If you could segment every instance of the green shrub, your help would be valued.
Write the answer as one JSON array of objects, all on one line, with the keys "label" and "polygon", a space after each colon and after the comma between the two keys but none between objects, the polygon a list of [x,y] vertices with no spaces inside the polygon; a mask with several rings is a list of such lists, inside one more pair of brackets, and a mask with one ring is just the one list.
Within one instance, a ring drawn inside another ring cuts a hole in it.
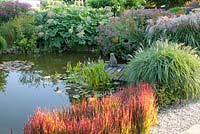
[{"label": "green shrub", "polygon": [[184,7],[173,7],[168,10],[171,12],[177,14],[182,13],[183,15],[184,11]]},{"label": "green shrub", "polygon": [[24,15],[19,16],[14,18],[14,21],[13,19],[12,24],[15,30],[16,34],[16,46],[15,46],[16,48],[22,50],[20,51],[28,52],[26,51],[31,51],[36,47],[36,43],[37,39],[35,28],[35,20],[34,16],[24,14]]},{"label": "green shrub", "polygon": [[99,8],[109,6],[113,6],[113,4],[112,0],[88,0],[87,3],[88,5],[94,8]]},{"label": "green shrub", "polygon": [[88,5],[94,8],[99,8],[109,6],[121,6],[121,8],[125,8],[138,7],[143,6],[141,5],[146,3],[146,1],[144,0],[88,0],[87,3],[88,1]]},{"label": "green shrub", "polygon": [[3,23],[0,27],[0,35],[7,41],[8,45],[13,45],[13,44],[16,40],[16,36],[14,26],[13,28],[12,22],[6,22],[8,23]]},{"label": "green shrub", "polygon": [[147,2],[145,1],[147,0],[88,0],[87,3],[87,5],[91,6],[93,8],[111,7],[113,12],[114,12],[114,14],[115,16],[119,14],[119,13],[125,9],[129,9],[133,7],[140,7]]},{"label": "green shrub", "polygon": [[156,6],[160,7],[164,5],[168,8],[170,8],[176,6],[183,6],[187,1],[191,1],[189,0],[147,0],[147,2],[152,2],[156,4]]},{"label": "green shrub", "polygon": [[7,47],[7,43],[5,39],[1,36],[0,37],[0,50],[2,50],[6,48]]},{"label": "green shrub", "polygon": [[136,7],[140,7],[147,2],[145,1],[147,0],[125,0],[124,6],[126,9],[129,8]]},{"label": "green shrub", "polygon": [[44,45],[46,49],[62,50],[74,48],[82,46],[85,47],[95,47],[96,45],[95,38],[97,34],[96,27],[102,22],[106,20],[107,20],[107,16],[104,15],[104,11],[96,9],[90,9],[92,8],[70,6],[70,7],[64,9],[60,8],[53,9],[46,12],[39,13],[36,17],[38,28],[37,26],[38,36],[39,38],[44,41]]},{"label": "green shrub", "polygon": [[[147,49],[136,54],[135,58],[130,61],[127,71],[127,77],[130,83],[147,82],[149,83],[157,89],[158,101],[162,100],[163,92],[165,95],[165,99],[168,99],[168,101],[164,101],[162,105],[166,105],[182,100],[192,99],[196,97],[199,93],[200,89],[200,58],[196,55],[196,51],[189,47],[185,47],[178,44],[165,42],[157,42],[156,44]],[[166,92],[169,94],[166,97]]]},{"label": "green shrub", "polygon": [[[78,98],[80,97],[84,97],[82,96],[88,97],[95,94],[100,95],[100,96],[107,92],[115,90],[114,89],[114,83],[112,83],[112,77],[113,76],[109,75],[109,71],[104,69],[105,64],[104,62],[99,60],[98,62],[87,62],[87,64],[78,63],[76,66],[72,67],[71,63],[67,65],[67,80],[68,85],[69,85],[77,90],[77,95],[74,96]],[[116,82],[115,84],[117,84]]]},{"label": "green shrub", "polygon": [[137,9],[139,10],[134,9],[130,9],[122,13],[120,17],[114,17],[110,18],[109,22],[105,24],[103,24],[97,27],[99,33],[97,38],[97,42],[103,54],[107,55],[111,53],[115,53],[116,56],[124,60],[127,60],[128,56],[128,54],[132,54],[136,51],[142,47],[146,47],[147,41],[146,34],[146,30],[148,22],[149,19],[153,20],[157,20],[158,17],[163,15],[172,16],[172,14],[167,11],[158,9]]}]

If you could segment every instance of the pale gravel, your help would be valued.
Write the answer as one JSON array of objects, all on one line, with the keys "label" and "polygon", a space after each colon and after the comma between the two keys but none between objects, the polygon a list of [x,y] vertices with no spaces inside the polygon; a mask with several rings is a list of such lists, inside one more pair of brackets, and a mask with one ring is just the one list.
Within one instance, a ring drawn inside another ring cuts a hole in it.
[{"label": "pale gravel", "polygon": [[184,131],[188,129],[192,126],[198,124],[200,124],[200,101],[192,101],[194,102],[190,102],[184,103],[180,105],[176,105],[171,107],[166,110],[163,110],[159,112],[158,116],[158,120],[157,124],[153,127],[152,128],[150,134],[179,134]]}]

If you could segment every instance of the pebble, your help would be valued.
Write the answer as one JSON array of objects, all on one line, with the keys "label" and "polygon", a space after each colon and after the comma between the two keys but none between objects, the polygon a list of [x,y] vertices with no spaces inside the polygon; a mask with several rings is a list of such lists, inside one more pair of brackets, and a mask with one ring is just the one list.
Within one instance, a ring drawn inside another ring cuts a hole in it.
[{"label": "pebble", "polygon": [[[164,110],[161,110],[158,115],[158,123],[153,127],[152,128],[150,134],[179,134],[184,131],[188,129],[192,126],[200,123],[200,101],[189,101],[191,102],[187,102],[177,105],[173,106],[168,109]],[[198,133],[200,134],[200,132]]]}]

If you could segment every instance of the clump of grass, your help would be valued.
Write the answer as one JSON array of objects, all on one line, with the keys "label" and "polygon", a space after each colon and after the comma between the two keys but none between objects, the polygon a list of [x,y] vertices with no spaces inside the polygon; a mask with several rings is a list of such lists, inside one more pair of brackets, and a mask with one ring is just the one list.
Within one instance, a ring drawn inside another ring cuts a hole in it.
[{"label": "clump of grass", "polygon": [[[196,53],[196,51],[190,47],[186,47],[182,45],[170,42],[163,42],[157,41],[152,47],[138,53],[135,56],[130,62],[127,71],[127,76],[130,83],[147,82],[154,86],[156,90],[158,98],[159,103],[163,97],[169,101],[167,102],[163,101],[166,105],[183,100],[193,99],[199,94],[200,88],[200,60]],[[160,105],[165,105],[164,103]]]},{"label": "clump of grass", "polygon": [[6,48],[7,47],[7,43],[5,39],[1,36],[0,37],[0,50],[2,50]]},{"label": "clump of grass", "polygon": [[[24,134],[45,134],[52,133],[60,134],[58,133],[67,134],[109,134],[144,134],[148,133],[151,126],[156,122],[157,118],[157,111],[155,106],[155,102],[153,90],[148,84],[140,84],[136,86],[131,86],[126,88],[122,88],[122,90],[112,96],[106,97],[99,99],[95,97],[90,99],[89,101],[84,100],[80,103],[72,105],[72,107],[68,109],[62,114],[58,112],[49,113],[49,112],[40,110],[35,112],[35,113],[29,120],[24,127]],[[56,127],[57,124],[61,125],[60,127]],[[66,124],[63,126],[63,122]]]},{"label": "clump of grass", "polygon": [[149,38],[152,42],[157,40],[160,39],[166,38],[171,41],[180,43],[184,43],[185,45],[200,49],[200,33],[199,35],[200,26],[199,28],[200,23],[199,16],[200,16],[200,12],[194,12],[196,13],[192,13],[185,15],[181,15],[177,17],[170,17],[164,16],[166,17],[160,17],[155,23],[153,22],[150,23],[147,29]]}]

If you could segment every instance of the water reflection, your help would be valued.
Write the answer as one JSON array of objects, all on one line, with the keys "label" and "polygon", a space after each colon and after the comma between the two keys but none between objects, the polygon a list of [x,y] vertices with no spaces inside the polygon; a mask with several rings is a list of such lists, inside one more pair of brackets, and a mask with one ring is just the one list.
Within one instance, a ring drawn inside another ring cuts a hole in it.
[{"label": "water reflection", "polygon": [[[34,63],[35,65],[31,70],[25,71],[19,71],[20,75],[19,82],[23,84],[23,85],[27,85],[31,87],[37,87],[41,85],[44,87],[49,84],[53,85],[57,84],[57,82],[52,80],[53,79],[45,79],[46,76],[50,76],[55,74],[56,73],[65,73],[65,67],[68,62],[75,64],[80,61],[82,62],[88,60],[88,58],[89,58],[93,60],[100,58],[96,55],[94,55],[82,53],[78,54],[71,53],[67,54],[53,54],[33,55],[4,55],[0,56],[0,62],[3,61],[14,61],[18,60],[23,61],[29,61]],[[9,72],[7,72],[0,70],[0,89],[1,91],[5,91],[6,81],[6,76],[7,78]]]},{"label": "water reflection", "polygon": [[7,84],[6,79],[6,78],[8,75],[9,74],[4,71],[0,70],[0,90],[1,92],[5,92],[6,82]]},{"label": "water reflection", "polygon": [[0,56],[0,63],[3,61],[13,61],[17,60],[34,62],[35,66],[31,70],[25,71],[4,71],[0,70],[0,112],[1,110],[0,119],[0,134],[6,134],[10,133],[10,128],[12,128],[14,134],[23,134],[23,125],[27,120],[29,116],[33,114],[34,110],[38,107],[52,109],[56,107],[68,107],[71,105],[68,94],[66,92],[65,85],[61,82],[56,81],[52,80],[49,76],[53,75],[57,72],[63,74],[61,73],[65,73],[65,67],[68,62],[75,64],[79,61],[84,61],[88,59],[88,58],[93,59],[98,59],[98,57],[94,55],[86,54],[68,54],[60,55],[53,54],[49,55],[4,55]]}]

